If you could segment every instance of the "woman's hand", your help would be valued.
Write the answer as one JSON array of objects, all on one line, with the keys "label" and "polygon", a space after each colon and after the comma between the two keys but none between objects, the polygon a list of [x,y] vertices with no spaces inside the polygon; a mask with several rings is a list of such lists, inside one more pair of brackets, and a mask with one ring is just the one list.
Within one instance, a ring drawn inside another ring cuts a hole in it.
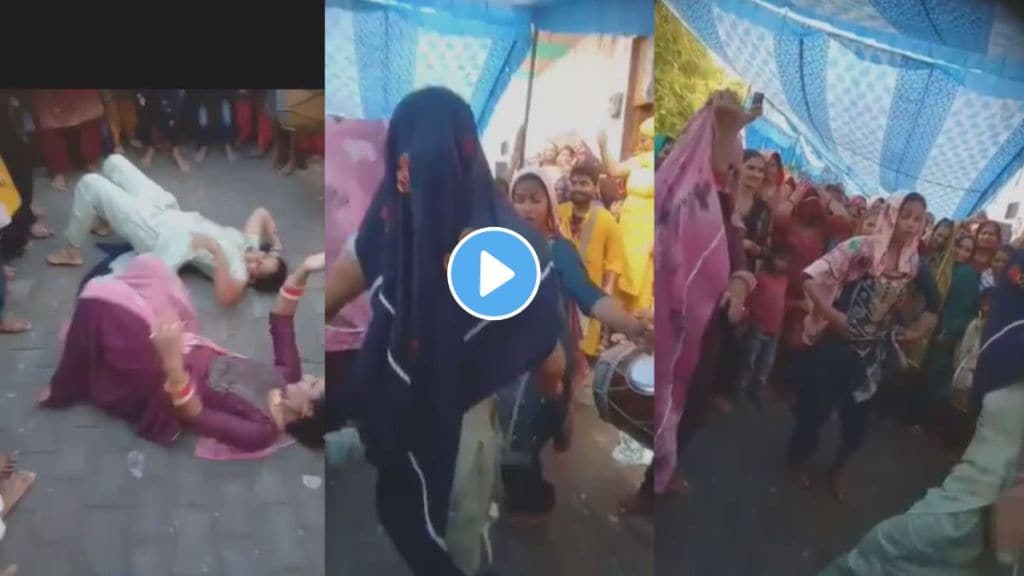
[{"label": "woman's hand", "polygon": [[738,278],[733,278],[730,283],[729,287],[723,294],[719,304],[720,308],[726,310],[728,319],[731,324],[738,325],[744,318],[746,311],[745,304],[749,291],[749,287],[746,282]]},{"label": "woman's hand", "polygon": [[315,273],[322,272],[325,268],[325,252],[321,252],[309,256],[302,262],[302,268],[308,273]]},{"label": "woman's hand", "polygon": [[192,233],[192,247],[194,251],[204,250],[212,252],[216,242],[211,236],[200,233]]},{"label": "woman's hand", "polygon": [[177,317],[165,317],[158,320],[151,336],[151,340],[155,349],[165,365],[180,363],[184,353],[184,331],[182,322]]},{"label": "woman's hand", "polygon": [[762,110],[760,106],[747,111],[743,106],[737,94],[730,90],[722,90],[712,93],[710,100],[713,107],[715,124],[717,132],[716,136],[728,141],[736,137],[743,128],[762,114]]},{"label": "woman's hand", "polygon": [[1004,492],[993,507],[992,522],[993,543],[997,551],[1010,553],[1024,551],[1024,482],[1024,476],[1017,476],[1017,485]]},{"label": "woman's hand", "polygon": [[846,315],[834,308],[830,308],[827,318],[830,327],[840,336],[845,339],[852,339],[853,335],[853,332]]}]

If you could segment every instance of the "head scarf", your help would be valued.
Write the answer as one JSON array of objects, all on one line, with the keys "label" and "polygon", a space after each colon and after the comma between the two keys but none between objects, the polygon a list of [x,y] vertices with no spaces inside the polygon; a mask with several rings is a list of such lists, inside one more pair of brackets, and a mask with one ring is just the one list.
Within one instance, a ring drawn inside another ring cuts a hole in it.
[{"label": "head scarf", "polygon": [[[884,258],[888,250],[897,225],[900,211],[907,197],[903,193],[890,196],[879,215],[875,231],[872,235],[873,240],[872,245],[873,252],[870,272],[876,277],[882,275],[884,268]],[[920,231],[909,237],[902,247],[897,262],[897,274],[906,275],[912,276],[916,274],[919,254]]]},{"label": "head scarf", "polygon": [[989,317],[986,322],[982,337],[982,348],[978,358],[972,391],[972,406],[979,408],[985,394],[1021,381],[1024,376],[1024,335],[1024,250],[1016,250],[1002,275],[991,290]]},{"label": "head scarf", "polygon": [[[558,335],[558,294],[546,241],[515,214],[509,201],[498,196],[478,138],[472,111],[462,99],[446,88],[426,88],[406,96],[397,106],[389,124],[384,178],[356,237],[356,251],[371,293],[372,319],[354,371],[360,386],[374,391],[361,406],[365,412],[357,416],[368,457],[378,467],[378,518],[407,562],[419,573],[447,573],[455,568],[443,542],[463,412],[540,363],[554,350]],[[510,228],[528,240],[538,255],[543,278],[532,304],[515,317],[495,322],[479,321],[460,308],[449,291],[446,268],[449,255],[467,231],[492,226]]]},{"label": "head scarf", "polygon": [[521,179],[528,176],[532,176],[540,180],[545,189],[548,199],[548,226],[550,231],[559,236],[566,237],[571,237],[571,235],[561,228],[557,212],[558,202],[556,187],[549,171],[533,167],[527,167],[519,171],[513,176],[510,188],[510,196],[514,191],[516,186]]},{"label": "head scarf", "polygon": [[[325,164],[325,224],[324,237],[327,263],[335,262],[349,237],[356,233],[367,209],[383,177],[384,171],[384,154],[387,126],[383,121],[331,118],[327,119],[325,126],[326,144],[330,161]],[[329,319],[325,327],[325,347],[328,352],[356,349],[360,347],[370,320],[369,296],[364,295],[345,306],[334,318]]]}]

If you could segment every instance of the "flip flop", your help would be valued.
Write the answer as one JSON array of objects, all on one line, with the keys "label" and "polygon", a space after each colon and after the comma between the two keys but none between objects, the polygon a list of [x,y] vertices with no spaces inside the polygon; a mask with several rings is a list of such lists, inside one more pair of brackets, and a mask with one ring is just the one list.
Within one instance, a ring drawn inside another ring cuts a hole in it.
[{"label": "flip flop", "polygon": [[0,482],[0,491],[3,495],[4,506],[2,514],[2,518],[6,518],[34,484],[36,480],[36,474],[32,472],[18,470],[12,476]]},{"label": "flip flop", "polygon": [[32,326],[30,322],[21,320],[12,320],[9,319],[0,321],[0,334],[18,334],[27,332],[31,330]]}]

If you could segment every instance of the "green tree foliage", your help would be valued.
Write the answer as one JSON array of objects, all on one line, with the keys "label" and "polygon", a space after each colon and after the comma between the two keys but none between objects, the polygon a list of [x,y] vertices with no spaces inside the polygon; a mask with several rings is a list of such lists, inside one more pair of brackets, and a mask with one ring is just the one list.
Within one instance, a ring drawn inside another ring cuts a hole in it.
[{"label": "green tree foliage", "polygon": [[656,3],[655,18],[655,56],[654,60],[656,121],[657,132],[676,137],[687,122],[703,105],[713,91],[729,87],[743,97],[747,89],[746,83],[736,79],[720,68],[702,44],[660,0]]}]

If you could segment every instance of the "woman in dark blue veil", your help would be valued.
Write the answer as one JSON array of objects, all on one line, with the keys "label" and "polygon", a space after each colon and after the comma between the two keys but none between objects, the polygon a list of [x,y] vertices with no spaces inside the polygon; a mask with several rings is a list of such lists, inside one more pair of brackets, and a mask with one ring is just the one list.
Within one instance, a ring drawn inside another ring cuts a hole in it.
[{"label": "woman in dark blue veil", "polygon": [[[342,305],[368,287],[372,292],[373,318],[355,368],[353,387],[358,390],[358,424],[368,457],[378,470],[376,502],[379,520],[415,574],[437,576],[461,574],[446,551],[444,536],[463,412],[532,368],[551,375],[542,381],[557,383],[564,368],[564,354],[557,342],[559,309],[556,281],[545,240],[516,215],[507,199],[498,196],[477,135],[477,128],[470,107],[454,93],[444,88],[427,88],[408,95],[396,108],[389,126],[385,177],[349,250],[356,258],[342,257],[327,281],[327,317],[331,317]],[[543,279],[534,301],[517,316],[501,321],[479,321],[460,308],[450,293],[447,281],[448,258],[461,238],[474,229],[497,226],[511,229],[530,241],[539,258]]]}]

